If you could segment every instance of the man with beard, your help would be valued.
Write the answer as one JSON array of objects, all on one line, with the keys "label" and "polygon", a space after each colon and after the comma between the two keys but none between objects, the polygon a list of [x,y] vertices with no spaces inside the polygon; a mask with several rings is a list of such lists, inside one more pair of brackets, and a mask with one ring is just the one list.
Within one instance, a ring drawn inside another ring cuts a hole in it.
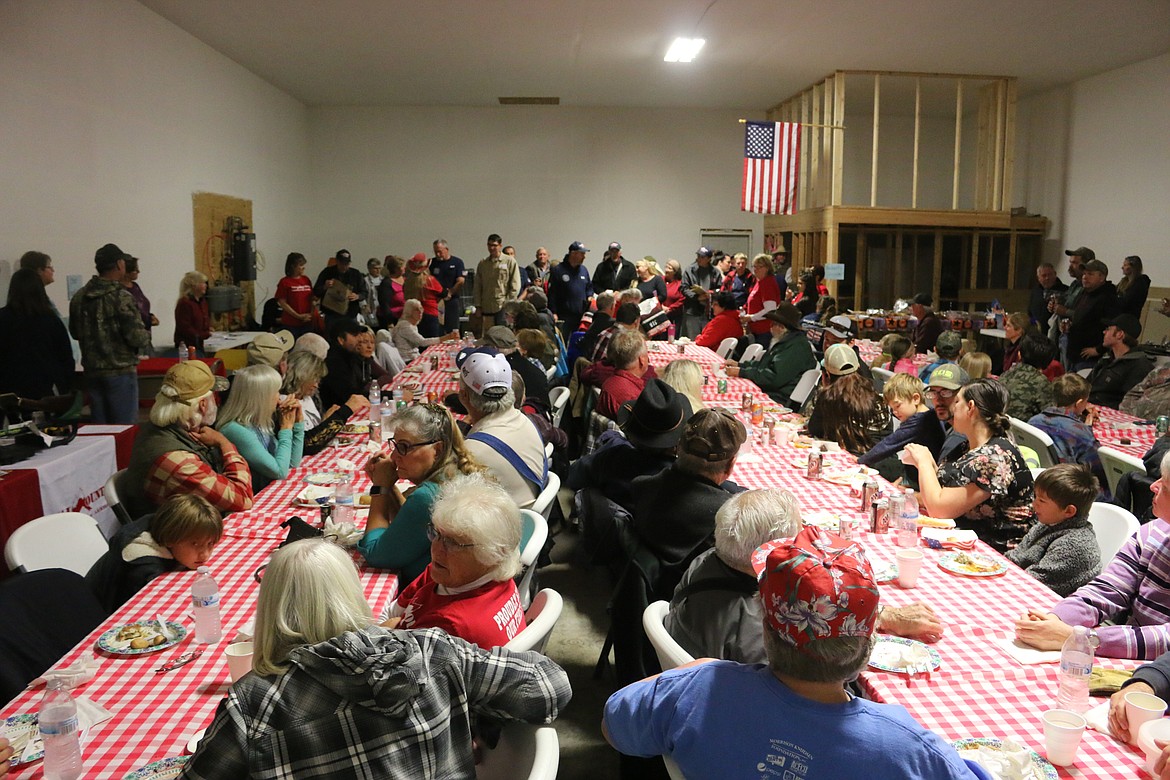
[{"label": "man with beard", "polygon": [[620,291],[630,288],[637,279],[635,265],[621,256],[622,247],[619,242],[611,242],[602,261],[594,271],[592,279],[592,288],[595,295],[607,290]]},{"label": "man with beard", "polygon": [[946,432],[946,436],[939,453],[938,464],[956,459],[966,453],[968,444],[965,436],[953,430],[951,426],[952,416],[952,406],[960,389],[971,381],[968,373],[956,364],[943,364],[931,374],[926,391],[927,399],[933,406],[937,417]]},{"label": "man with beard", "polygon": [[1107,280],[1108,268],[1104,262],[1093,259],[1084,264],[1080,282],[1082,290],[1070,312],[1067,347],[1067,360],[1071,370],[1079,370],[1093,365],[1098,357],[1105,352],[1103,345],[1104,332],[1107,322],[1121,312],[1115,285]]}]

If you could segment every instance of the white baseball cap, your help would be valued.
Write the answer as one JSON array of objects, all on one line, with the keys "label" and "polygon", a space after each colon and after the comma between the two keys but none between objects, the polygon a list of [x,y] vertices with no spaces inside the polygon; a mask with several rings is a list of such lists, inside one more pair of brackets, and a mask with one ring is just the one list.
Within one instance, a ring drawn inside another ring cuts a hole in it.
[{"label": "white baseball cap", "polygon": [[488,354],[484,352],[475,352],[467,356],[460,369],[462,379],[469,388],[478,395],[495,399],[503,397],[512,387],[512,370],[505,357],[500,354]]}]

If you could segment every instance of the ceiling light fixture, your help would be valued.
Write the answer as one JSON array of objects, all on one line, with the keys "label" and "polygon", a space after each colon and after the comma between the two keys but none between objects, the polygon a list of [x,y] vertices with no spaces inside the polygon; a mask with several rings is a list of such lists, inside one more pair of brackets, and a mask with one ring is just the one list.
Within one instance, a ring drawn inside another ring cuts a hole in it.
[{"label": "ceiling light fixture", "polygon": [[681,62],[688,63],[694,60],[694,59],[705,44],[705,39],[699,38],[687,38],[679,37],[674,40],[664,58],[664,62]]}]

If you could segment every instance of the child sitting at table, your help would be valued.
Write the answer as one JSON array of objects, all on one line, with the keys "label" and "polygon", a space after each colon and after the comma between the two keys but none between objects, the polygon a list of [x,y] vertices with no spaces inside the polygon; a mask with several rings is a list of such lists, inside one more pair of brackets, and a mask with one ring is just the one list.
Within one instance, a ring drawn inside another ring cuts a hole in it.
[{"label": "child sitting at table", "polygon": [[917,370],[914,362],[915,348],[913,343],[905,336],[895,333],[884,346],[890,357],[890,361],[883,367],[895,373],[905,373],[917,375]]},{"label": "child sitting at table", "polygon": [[1064,598],[1098,575],[1101,567],[1100,555],[1095,532],[1086,517],[1098,493],[1097,481],[1085,464],[1063,463],[1049,468],[1036,478],[1033,508],[1037,523],[1031,527],[1016,547],[1006,553],[1006,557]]},{"label": "child sitting at table", "polygon": [[93,565],[85,577],[102,605],[112,613],[160,574],[181,569],[193,570],[206,564],[223,535],[223,524],[220,512],[205,499],[192,493],[171,496],[161,504],[156,512],[123,526],[110,540],[110,550]]},{"label": "child sitting at table", "polygon": [[1046,408],[1028,420],[1029,424],[1048,434],[1052,439],[1057,459],[1063,463],[1083,463],[1089,466],[1101,487],[1107,484],[1103,467],[1097,452],[1101,445],[1096,438],[1092,428],[1097,419],[1097,409],[1088,402],[1091,387],[1087,379],[1075,373],[1068,373],[1057,378],[1052,384],[1054,405]]},{"label": "child sitting at table", "polygon": [[937,461],[945,437],[945,433],[934,411],[925,404],[925,385],[916,375],[907,373],[896,373],[883,386],[883,397],[892,414],[900,422],[899,427],[870,450],[858,458],[858,463],[876,468],[883,477],[892,482],[899,480],[907,486],[917,490],[918,480],[917,468],[912,465],[904,465],[897,456],[907,443],[918,443],[928,448]]}]

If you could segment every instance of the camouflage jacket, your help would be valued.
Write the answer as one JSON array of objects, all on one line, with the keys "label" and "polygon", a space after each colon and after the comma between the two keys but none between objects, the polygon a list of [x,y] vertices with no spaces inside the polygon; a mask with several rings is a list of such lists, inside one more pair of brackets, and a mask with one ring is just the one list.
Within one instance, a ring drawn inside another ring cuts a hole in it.
[{"label": "camouflage jacket", "polygon": [[150,344],[150,335],[143,325],[141,315],[133,298],[119,281],[95,276],[70,300],[69,332],[80,344],[83,367],[87,373],[97,376],[122,374],[135,370],[138,362],[138,351]]},{"label": "camouflage jacket", "polygon": [[1126,393],[1120,405],[1120,411],[1145,419],[1153,419],[1160,415],[1170,415],[1170,367],[1153,370],[1141,381]]},{"label": "camouflage jacket", "polygon": [[1008,415],[1020,420],[1027,420],[1053,404],[1051,386],[1049,381],[1039,369],[1024,363],[1018,363],[1001,375],[1000,381],[1008,391],[1009,399],[1006,411]]}]

